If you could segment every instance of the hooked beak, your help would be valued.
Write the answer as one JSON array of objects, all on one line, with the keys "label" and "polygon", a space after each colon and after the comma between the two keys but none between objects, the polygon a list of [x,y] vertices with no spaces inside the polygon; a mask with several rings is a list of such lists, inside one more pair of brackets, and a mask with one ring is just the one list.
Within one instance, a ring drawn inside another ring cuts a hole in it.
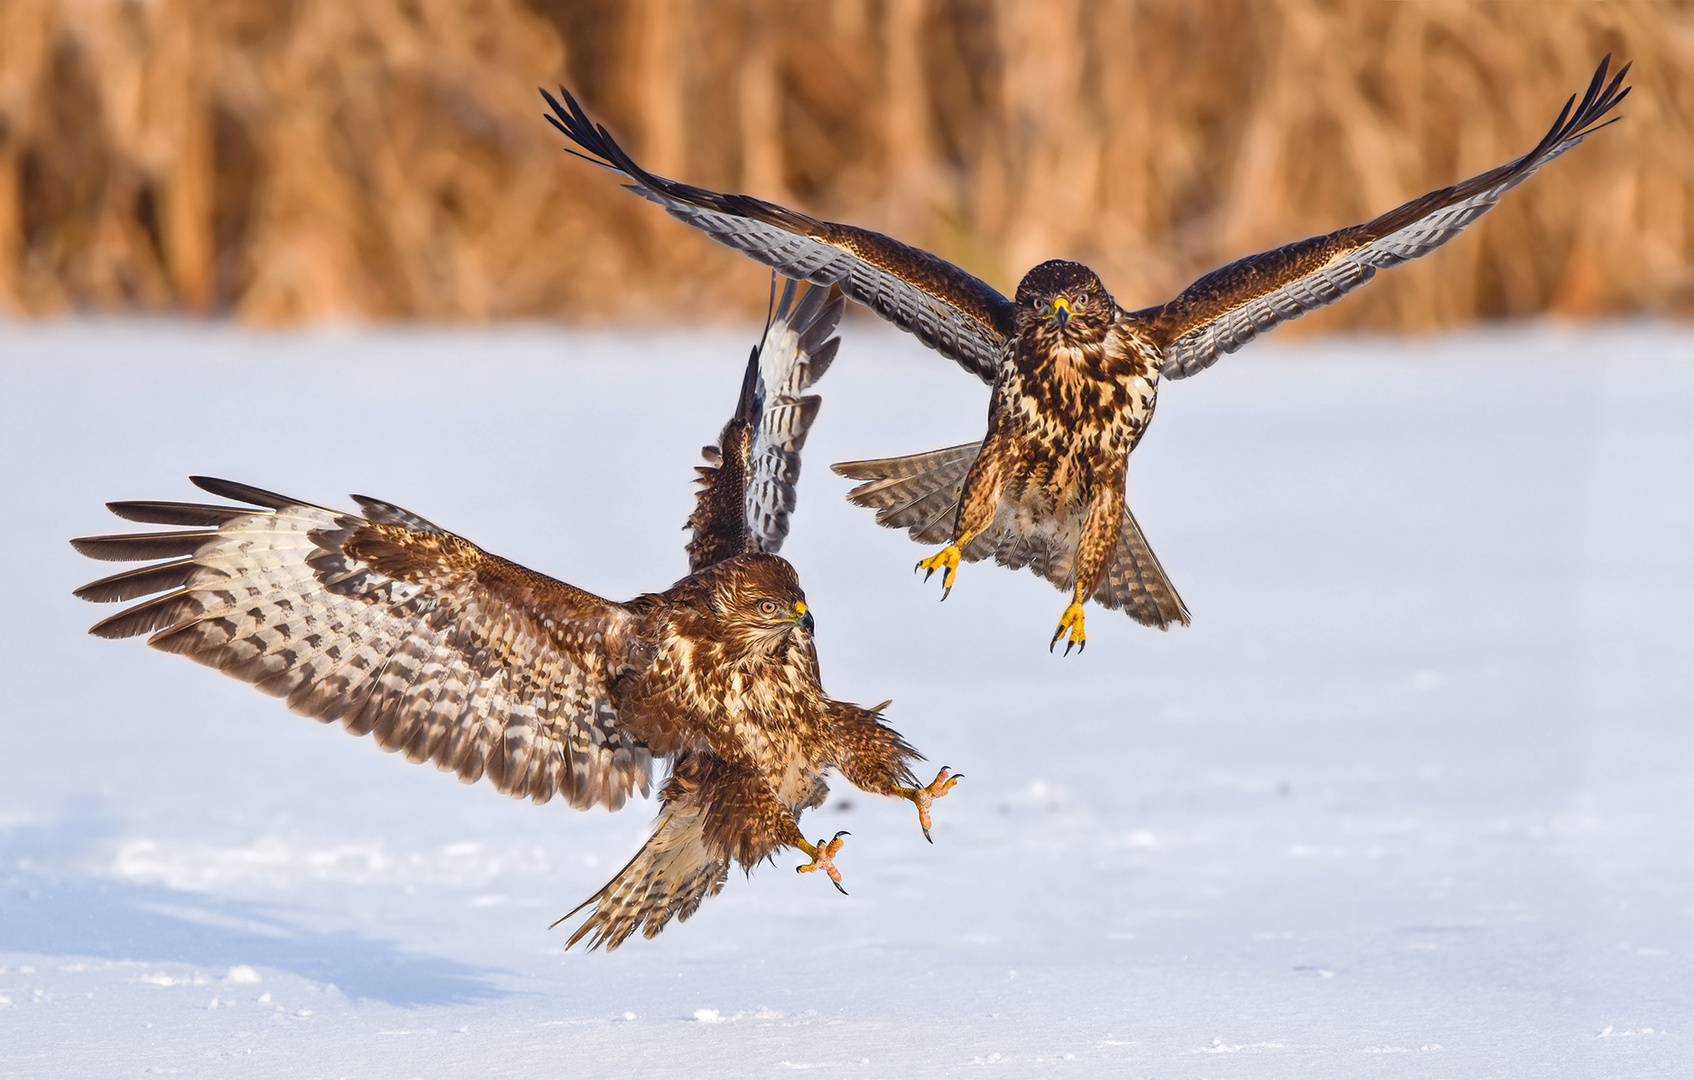
[{"label": "hooked beak", "polygon": [[796,602],[794,611],[795,615],[794,622],[809,633],[813,632],[815,625],[815,618],[804,601]]},{"label": "hooked beak", "polygon": [[1061,329],[1066,327],[1072,314],[1068,297],[1060,296],[1054,299],[1051,317],[1056,319]]}]

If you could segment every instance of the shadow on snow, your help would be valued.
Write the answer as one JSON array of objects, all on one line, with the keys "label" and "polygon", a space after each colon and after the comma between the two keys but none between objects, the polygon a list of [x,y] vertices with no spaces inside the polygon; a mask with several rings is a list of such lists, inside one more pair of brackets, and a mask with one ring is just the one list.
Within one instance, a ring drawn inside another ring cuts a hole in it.
[{"label": "shadow on snow", "polygon": [[260,905],[211,895],[43,869],[40,864],[63,864],[70,853],[84,851],[110,830],[98,813],[85,806],[50,825],[21,827],[0,832],[0,951],[226,967],[245,965],[283,970],[319,983],[330,983],[350,997],[377,1000],[397,1006],[423,1006],[470,1002],[508,996],[489,981],[490,972],[446,959],[407,951],[395,944],[349,931],[314,931],[280,919]]}]

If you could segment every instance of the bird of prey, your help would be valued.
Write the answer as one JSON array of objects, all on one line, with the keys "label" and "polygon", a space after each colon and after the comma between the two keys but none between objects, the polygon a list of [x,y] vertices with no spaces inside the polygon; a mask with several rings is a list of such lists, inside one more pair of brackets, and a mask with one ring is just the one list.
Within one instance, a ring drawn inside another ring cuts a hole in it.
[{"label": "bird of prey", "polygon": [[930,803],[958,780],[946,770],[922,787],[908,766],[921,756],[872,710],[830,698],[822,690],[813,635],[814,619],[793,567],[775,553],[786,533],[802,446],[820,401],[802,393],[829,365],[839,341],[830,336],[845,304],[838,291],[812,287],[796,305],[791,281],[747,368],[737,409],[701,470],[688,550],[691,573],[668,589],[616,603],[517,565],[394,505],[355,495],[361,513],[340,512],[230,481],[193,477],[197,486],[240,505],[140,501],[108,504],[123,519],[173,527],[172,531],[77,539],[73,546],[96,560],[155,561],[84,586],[75,595],[94,601],[144,600],[95,625],[92,634],[113,639],[149,634],[152,647],[188,656],[284,699],[293,710],[374,738],[382,747],[540,803],[557,793],[574,808],[618,808],[633,791],[649,792],[654,758],[670,762],[654,833],[626,867],[581,907],[594,907],[568,941],[615,948],[639,928],[650,938],[723,888],[731,861],[748,868],[792,845],[812,857],[801,871],[823,870],[841,887],[834,860],[843,834],[812,844],[797,825],[802,811],[822,803],[828,767],[869,792],[913,800],[927,837]]},{"label": "bird of prey", "polygon": [[716,193],[653,175],[640,167],[565,91],[563,103],[542,91],[553,112],[546,118],[576,146],[570,152],[623,173],[630,190],[657,203],[673,216],[791,277],[839,285],[848,295],[993,386],[985,440],[917,455],[835,465],[836,471],[863,482],[849,493],[853,502],[876,509],[879,524],[908,530],[915,541],[946,545],[917,568],[941,573],[944,599],[960,564],[991,557],[1010,568],[1029,567],[1072,596],[1049,646],[1068,634],[1067,650],[1086,645],[1083,604],[1089,599],[1157,628],[1190,619],[1126,504],[1127,461],[1153,415],[1159,378],[1191,376],[1278,324],[1336,300],[1384,269],[1431,252],[1495,205],[1503,193],[1607,123],[1600,122],[1629,92],[1622,84],[1627,64],[1607,83],[1608,55],[1579,102],[1573,95],[1543,139],[1523,157],[1465,181],[1421,196],[1368,222],[1245,258],[1201,277],[1168,303],[1135,311],[1120,307],[1094,272],[1076,262],[1049,260],[1026,273],[1011,301],[969,273],[935,256],[863,228],[825,222],[747,195]]}]

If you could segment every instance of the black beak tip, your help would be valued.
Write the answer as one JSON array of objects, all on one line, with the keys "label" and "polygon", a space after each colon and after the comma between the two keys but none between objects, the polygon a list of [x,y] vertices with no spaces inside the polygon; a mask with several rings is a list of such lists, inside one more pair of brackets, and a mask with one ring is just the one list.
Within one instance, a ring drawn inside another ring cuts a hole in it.
[{"label": "black beak tip", "polygon": [[799,625],[809,633],[815,631],[815,617],[809,609],[799,620]]}]

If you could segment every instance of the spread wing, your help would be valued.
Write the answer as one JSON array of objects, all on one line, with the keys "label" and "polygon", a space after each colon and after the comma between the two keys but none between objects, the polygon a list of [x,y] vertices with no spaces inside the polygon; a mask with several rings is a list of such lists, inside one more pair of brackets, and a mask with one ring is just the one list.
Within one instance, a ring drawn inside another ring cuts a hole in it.
[{"label": "spread wing", "polygon": [[847,297],[861,303],[988,383],[994,382],[1002,345],[1014,330],[1014,305],[990,286],[955,265],[879,233],[818,220],[747,195],[716,193],[649,174],[631,159],[603,127],[592,122],[574,98],[561,87],[562,103],[544,90],[540,91],[553,112],[545,118],[579,148],[570,152],[620,172],[630,181],[629,189],[661,205],[668,213],[791,278],[825,285],[838,283]]},{"label": "spread wing", "polygon": [[1521,158],[1456,185],[1427,194],[1366,223],[1240,260],[1202,277],[1166,305],[1130,314],[1164,350],[1163,374],[1174,379],[1192,375],[1250,342],[1258,333],[1330,303],[1370,280],[1377,271],[1423,255],[1442,245],[1495,205],[1503,193],[1528,178],[1542,165],[1579,143],[1586,135],[1617,120],[1599,121],[1630,92],[1620,86],[1631,65],[1626,64],[1606,83],[1610,55],[1601,62],[1579,104],[1573,96],[1538,146]]},{"label": "spread wing", "polygon": [[108,577],[76,590],[81,598],[108,603],[150,597],[98,623],[90,632],[115,639],[150,633],[149,644],[214,667],[285,700],[296,711],[374,738],[387,750],[401,750],[414,762],[429,760],[471,782],[485,775],[503,792],[544,802],[557,792],[578,809],[598,803],[616,809],[633,790],[650,790],[651,754],[621,725],[608,687],[636,660],[638,618],[631,610],[499,558],[395,506],[356,496],[364,516],[333,511],[237,483],[196,477],[196,485],[241,506],[153,502],[109,503],[118,517],[182,530],[72,540],[83,555],[111,561],[164,560]]},{"label": "spread wing", "polygon": [[840,343],[833,334],[845,304],[839,288],[809,287],[796,304],[797,284],[789,279],[761,340],[750,355],[736,412],[722,432],[717,446],[702,448],[709,465],[698,468],[700,488],[695,509],[688,522],[693,531],[688,547],[691,572],[749,550],[776,554],[788,532],[788,517],[795,505],[801,450],[821,403],[820,397],[803,393],[827,371]]}]

